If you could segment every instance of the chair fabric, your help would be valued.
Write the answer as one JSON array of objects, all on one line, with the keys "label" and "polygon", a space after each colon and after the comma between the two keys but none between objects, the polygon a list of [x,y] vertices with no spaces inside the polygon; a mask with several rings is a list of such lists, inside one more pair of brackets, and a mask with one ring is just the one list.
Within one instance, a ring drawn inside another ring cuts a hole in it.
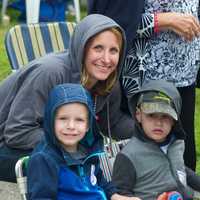
[{"label": "chair fabric", "polygon": [[130,139],[126,139],[126,140],[117,141],[113,141],[110,143],[105,143],[104,147],[105,153],[105,154],[100,156],[100,166],[103,172],[103,174],[107,181],[111,181],[112,171],[115,158],[118,152],[126,145],[129,140]]},{"label": "chair fabric", "polygon": [[12,70],[14,71],[22,67],[23,67],[31,61],[42,56],[51,52],[57,52],[62,51],[68,48],[69,44],[69,40],[75,26],[75,22],[52,22],[50,23],[24,24],[16,25],[9,30],[6,35],[5,40],[5,44],[6,50],[11,66]]}]

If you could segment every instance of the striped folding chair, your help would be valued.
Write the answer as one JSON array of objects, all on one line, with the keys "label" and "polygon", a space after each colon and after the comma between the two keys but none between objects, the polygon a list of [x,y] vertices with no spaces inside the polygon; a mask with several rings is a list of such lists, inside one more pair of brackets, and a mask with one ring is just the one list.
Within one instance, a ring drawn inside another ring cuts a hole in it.
[{"label": "striped folding chair", "polygon": [[104,146],[105,154],[101,155],[100,156],[100,166],[103,172],[103,174],[107,181],[111,181],[111,178],[113,166],[115,158],[118,152],[126,145],[129,140],[129,139],[117,141],[112,141],[110,145],[106,138],[105,141],[107,141]]},{"label": "striped folding chair", "polygon": [[12,70],[15,71],[20,68],[24,66],[33,60],[51,52],[57,52],[62,51],[68,48],[69,44],[69,40],[75,26],[75,22],[51,22],[47,23],[25,24],[16,25],[9,30],[6,35],[5,40],[5,44],[6,50],[11,66]]},{"label": "striped folding chair", "polygon": [[17,161],[17,162],[15,166],[15,171],[17,182],[17,183],[21,197],[22,200],[27,200],[27,178],[25,173],[27,168],[29,157],[30,156],[26,156],[21,158]]}]

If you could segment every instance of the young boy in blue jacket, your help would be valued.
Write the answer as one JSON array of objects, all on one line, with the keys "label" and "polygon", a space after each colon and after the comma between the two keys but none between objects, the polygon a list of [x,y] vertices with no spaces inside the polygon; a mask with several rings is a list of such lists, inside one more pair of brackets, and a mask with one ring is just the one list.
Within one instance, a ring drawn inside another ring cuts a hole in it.
[{"label": "young boy in blue jacket", "polygon": [[49,199],[72,200],[92,200],[97,199],[102,200],[106,199],[117,200],[138,200],[116,194],[116,190],[114,186],[105,180],[99,165],[99,161],[98,157],[103,151],[103,142],[102,137],[99,133],[95,119],[94,108],[90,94],[80,84],[63,84],[55,87],[50,94],[45,108],[44,121],[44,127],[45,137],[41,143],[35,149],[30,158],[27,171],[28,193],[28,199]]},{"label": "young boy in blue jacket", "polygon": [[[134,135],[128,143],[117,156],[114,164],[113,175],[113,181],[117,187],[119,193],[124,195],[135,196],[141,199],[150,200],[156,200],[157,198],[160,200],[169,199],[171,198],[166,198],[167,194],[178,195],[180,196],[172,199],[182,199],[187,200],[193,198],[193,192],[191,188],[200,191],[200,177],[186,167],[183,160],[184,148],[184,140],[185,134],[180,121],[181,103],[181,98],[175,86],[171,83],[161,80],[151,80],[143,85],[140,90],[133,95],[129,100],[129,108],[136,122]],[[177,191],[172,193],[165,193],[175,191]]]}]

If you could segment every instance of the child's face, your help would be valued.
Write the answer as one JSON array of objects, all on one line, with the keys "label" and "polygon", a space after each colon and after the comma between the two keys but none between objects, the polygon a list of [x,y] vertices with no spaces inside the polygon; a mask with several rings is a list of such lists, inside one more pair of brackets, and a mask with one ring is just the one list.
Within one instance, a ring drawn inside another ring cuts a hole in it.
[{"label": "child's face", "polygon": [[83,104],[79,103],[70,103],[62,106],[58,108],[55,118],[55,134],[58,140],[66,151],[70,152],[74,152],[77,151],[77,147],[79,142],[85,135],[88,130],[88,111],[87,107]]},{"label": "child's face", "polygon": [[141,125],[145,133],[148,137],[156,142],[161,142],[165,141],[166,138],[170,132],[174,124],[174,122],[173,118],[168,115],[163,113],[159,113],[147,114],[141,111],[141,109],[138,109],[136,112],[136,118]]}]

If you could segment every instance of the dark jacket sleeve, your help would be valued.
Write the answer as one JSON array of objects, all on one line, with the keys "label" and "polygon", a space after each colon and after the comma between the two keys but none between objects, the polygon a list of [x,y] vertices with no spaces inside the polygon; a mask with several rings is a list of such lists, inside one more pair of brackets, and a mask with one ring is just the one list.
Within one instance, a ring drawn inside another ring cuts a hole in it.
[{"label": "dark jacket sleeve", "polygon": [[42,154],[39,153],[31,157],[28,164],[27,173],[27,181],[28,199],[31,200],[43,199],[46,200],[53,200],[57,198],[57,191],[58,187],[57,184],[58,176],[57,172],[56,167],[53,162]]},{"label": "dark jacket sleeve", "polygon": [[132,137],[134,130],[135,123],[130,114],[128,110],[122,110],[122,99],[123,97],[122,92],[122,88],[121,90],[120,85],[119,83],[115,85],[109,98],[102,108],[99,113],[97,113],[99,116],[99,121],[100,127],[104,135],[109,136],[109,127],[110,129],[112,138],[117,140],[126,139]]},{"label": "dark jacket sleeve", "polygon": [[129,159],[128,157],[121,153],[118,153],[116,157],[116,159],[114,163],[113,170],[112,179],[113,183],[116,187],[119,194],[129,196],[134,196],[133,191],[136,179],[136,173],[135,168],[132,163]]},{"label": "dark jacket sleeve", "polygon": [[125,0],[127,1],[118,0],[112,1],[114,0],[88,0],[88,14],[96,13],[101,14],[102,14],[111,18],[114,20],[125,30],[128,43],[128,50],[131,45],[131,43],[135,37],[136,36],[136,32],[141,21],[141,17],[144,9],[144,0]]},{"label": "dark jacket sleeve", "polygon": [[200,192],[200,176],[194,172],[194,171],[187,167],[186,167],[187,183],[191,188],[199,192]]},{"label": "dark jacket sleeve", "polygon": [[92,14],[96,13],[100,14],[104,14],[106,10],[106,7],[110,4],[110,0],[87,0],[87,8],[88,14]]}]

